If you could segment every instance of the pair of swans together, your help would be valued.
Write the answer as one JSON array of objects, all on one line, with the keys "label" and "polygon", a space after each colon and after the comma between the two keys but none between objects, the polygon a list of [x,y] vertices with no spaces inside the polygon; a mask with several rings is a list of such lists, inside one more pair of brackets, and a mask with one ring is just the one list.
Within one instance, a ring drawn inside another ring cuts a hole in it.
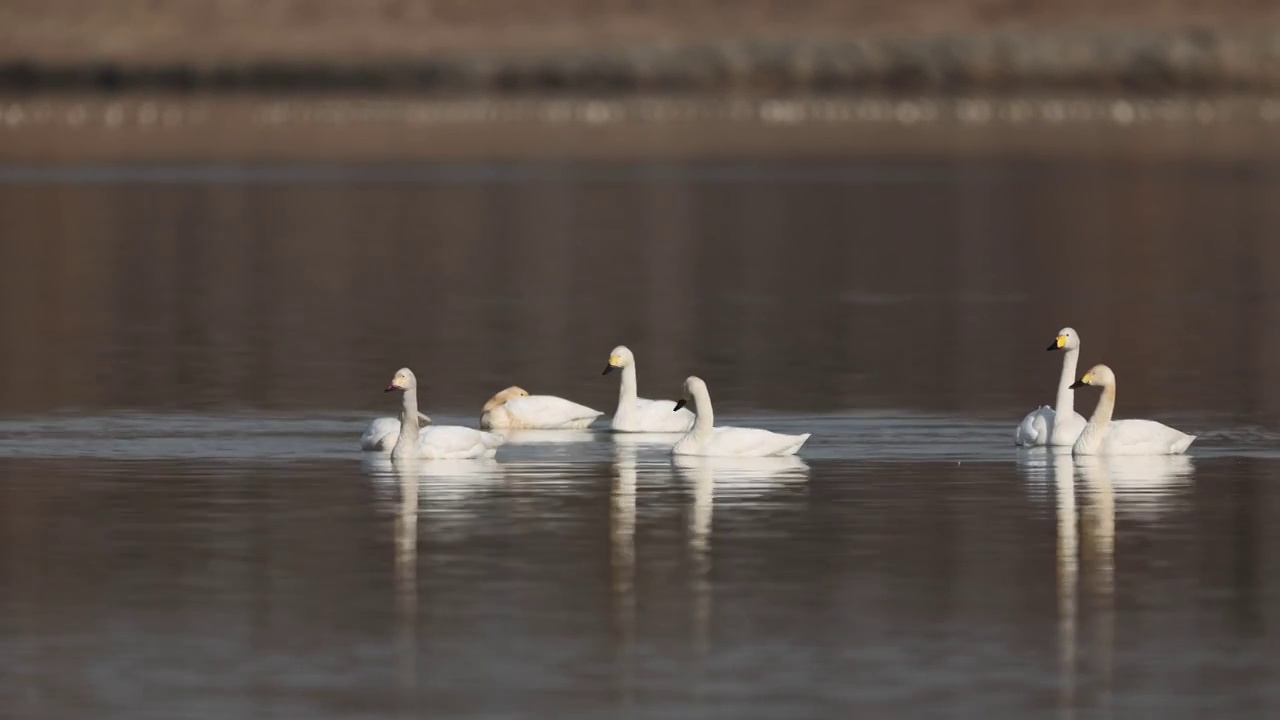
[{"label": "pair of swans together", "polygon": [[[708,387],[699,377],[689,377],[684,384],[684,396],[680,401],[638,399],[634,355],[623,345],[612,350],[604,374],[619,368],[623,371],[618,408],[611,423],[615,432],[686,433],[673,445],[673,455],[753,457],[794,455],[811,435],[786,435],[754,428],[716,427]],[[361,438],[362,450],[391,451],[392,458],[455,459],[492,458],[505,439],[499,434],[458,426],[434,426],[417,408],[417,380],[408,367],[397,371],[386,391],[401,391],[403,395],[401,418],[381,418],[374,420]],[[495,395],[482,409],[481,427],[485,429],[583,429],[603,413],[555,396],[532,396],[522,389],[514,386]],[[684,407],[691,400],[697,413]]]},{"label": "pair of swans together", "polygon": [[[1183,453],[1197,438],[1155,421],[1136,419],[1113,420],[1116,392],[1116,376],[1107,365],[1097,364],[1075,381],[1081,337],[1071,328],[1062,328],[1047,351],[1064,350],[1063,366],[1054,407],[1044,406],[1028,414],[1019,425],[1015,433],[1015,441],[1018,446],[1070,446],[1075,455],[1170,455]],[[1088,421],[1074,410],[1074,390],[1085,385],[1102,387],[1102,392],[1094,413]]]}]

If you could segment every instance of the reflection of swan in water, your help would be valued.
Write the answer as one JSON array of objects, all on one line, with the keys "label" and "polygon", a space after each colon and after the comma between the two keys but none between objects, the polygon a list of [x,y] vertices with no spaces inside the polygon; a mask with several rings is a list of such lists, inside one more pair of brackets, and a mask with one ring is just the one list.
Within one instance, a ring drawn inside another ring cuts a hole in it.
[{"label": "reflection of swan in water", "polygon": [[1054,487],[1057,523],[1056,542],[1058,606],[1059,679],[1059,708],[1069,713],[1075,706],[1077,627],[1078,541],[1078,530],[1075,497],[1075,475],[1071,452],[1069,448],[1049,448],[1043,456],[1050,461],[1049,468]]},{"label": "reflection of swan in water", "polygon": [[394,566],[396,594],[397,640],[400,669],[400,683],[402,691],[413,692],[416,687],[417,634],[416,629],[417,595],[417,580],[416,575],[417,557],[418,477],[414,462],[397,464],[395,472],[399,488],[400,498],[394,526],[395,562]]},{"label": "reflection of swan in water", "polygon": [[636,448],[655,449],[665,450],[667,455],[671,454],[670,450],[679,439],[684,435],[680,433],[615,433],[610,436],[614,446],[624,446]]},{"label": "reflection of swan in water", "polygon": [[[1015,453],[1015,464],[1029,494],[1034,501],[1047,504],[1052,501],[1056,477],[1056,463],[1060,454],[1057,448],[1047,447],[1021,449]],[[1067,448],[1065,452],[1068,470],[1070,470],[1071,450]]]},{"label": "reflection of swan in water", "polygon": [[695,456],[677,455],[672,457],[672,463],[683,477],[694,482],[705,481],[712,482],[722,491],[731,491],[735,489],[771,489],[787,483],[806,480],[808,476],[808,465],[797,456],[737,457]]},{"label": "reflection of swan in water", "polygon": [[[1084,595],[1092,607],[1093,625],[1091,638],[1095,650],[1089,654],[1098,662],[1095,673],[1100,679],[1100,704],[1109,711],[1113,676],[1114,632],[1115,619],[1114,602],[1115,564],[1115,509],[1116,497],[1113,477],[1129,473],[1130,477],[1150,479],[1159,483],[1164,477],[1160,463],[1133,463],[1128,461],[1170,460],[1170,457],[1090,457],[1076,456],[1075,465],[1083,480],[1086,500],[1081,510],[1081,562]],[[1141,470],[1145,464],[1147,472]]]},{"label": "reflection of swan in water", "polygon": [[485,484],[503,478],[503,465],[492,459],[426,460],[407,462],[394,462],[386,455],[364,454],[361,458],[362,468],[368,473],[375,476],[400,476],[402,472],[412,473],[420,479],[442,484],[452,484],[465,485],[469,483]]},{"label": "reflection of swan in water", "polygon": [[748,457],[673,456],[672,461],[681,476],[693,485],[693,512],[690,520],[689,541],[695,648],[700,657],[705,657],[708,647],[710,622],[712,613],[712,589],[710,580],[713,501],[717,488],[732,492],[744,490],[753,491],[765,490],[807,479],[807,465],[796,456]]},{"label": "reflection of swan in water", "polygon": [[1193,460],[1185,455],[1109,456],[1082,456],[1076,455],[1073,462],[1083,478],[1090,486],[1106,486],[1121,503],[1121,508],[1127,512],[1155,513],[1166,510],[1180,492],[1189,488],[1194,474]]},{"label": "reflection of swan in water", "polygon": [[497,429],[490,431],[504,438],[508,444],[567,444],[592,442],[595,438],[595,434],[587,430],[554,430],[532,429]]},{"label": "reflection of swan in water", "polygon": [[618,660],[623,669],[621,690],[628,705],[632,698],[632,658],[634,651],[636,612],[634,587],[636,491],[637,478],[635,446],[615,445],[615,475],[611,491],[610,518],[610,534],[612,586],[615,609],[615,630],[619,635]]}]

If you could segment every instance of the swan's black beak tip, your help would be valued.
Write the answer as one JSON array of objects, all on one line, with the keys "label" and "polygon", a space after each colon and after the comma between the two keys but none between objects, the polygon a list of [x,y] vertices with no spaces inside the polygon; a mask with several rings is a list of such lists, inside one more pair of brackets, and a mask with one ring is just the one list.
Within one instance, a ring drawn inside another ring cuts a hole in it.
[{"label": "swan's black beak tip", "polygon": [[1080,381],[1076,381],[1069,386],[1070,389],[1077,389],[1086,386],[1086,383]]},{"label": "swan's black beak tip", "polygon": [[400,389],[392,385],[387,387],[384,391],[384,393],[387,392],[392,392]]},{"label": "swan's black beak tip", "polygon": [[680,400],[676,401],[673,411],[679,411],[685,406],[686,402],[683,398]]},{"label": "swan's black beak tip", "polygon": [[1046,349],[1048,351],[1054,351],[1060,349],[1056,341],[1055,342],[1049,345]]},{"label": "swan's black beak tip", "polygon": [[614,371],[614,366],[610,365],[606,365],[606,366],[601,374],[601,375],[605,375],[609,374],[613,369]]}]

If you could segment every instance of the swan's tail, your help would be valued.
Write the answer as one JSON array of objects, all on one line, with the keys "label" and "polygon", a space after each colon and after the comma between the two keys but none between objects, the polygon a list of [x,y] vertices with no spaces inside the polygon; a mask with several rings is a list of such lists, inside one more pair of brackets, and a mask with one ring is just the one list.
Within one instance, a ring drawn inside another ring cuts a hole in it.
[{"label": "swan's tail", "polygon": [[780,455],[785,456],[795,455],[810,437],[812,433],[807,433],[793,437],[797,440],[794,444],[788,446]]},{"label": "swan's tail", "polygon": [[1171,447],[1172,454],[1183,454],[1198,436],[1192,435],[1183,435],[1185,436]]}]

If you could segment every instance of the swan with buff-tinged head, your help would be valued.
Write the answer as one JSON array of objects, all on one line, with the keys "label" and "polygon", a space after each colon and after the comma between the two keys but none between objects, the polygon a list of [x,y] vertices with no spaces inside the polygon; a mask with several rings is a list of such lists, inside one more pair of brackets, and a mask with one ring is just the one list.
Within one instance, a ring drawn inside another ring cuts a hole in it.
[{"label": "swan with buff-tinged head", "polygon": [[1076,377],[1080,347],[1080,336],[1073,328],[1062,328],[1048,347],[1048,351],[1063,350],[1063,364],[1054,407],[1043,406],[1027,415],[1015,430],[1015,443],[1019,446],[1027,447],[1042,446],[1072,446],[1086,425],[1086,419],[1074,410],[1074,392],[1071,385]]},{"label": "swan with buff-tinged head", "polygon": [[1076,455],[1172,455],[1184,453],[1197,436],[1187,434],[1155,421],[1139,419],[1112,420],[1116,394],[1116,375],[1107,365],[1098,364],[1091,369],[1070,387],[1097,386],[1103,388],[1096,409],[1071,450]]},{"label": "swan with buff-tinged head", "polygon": [[735,457],[758,457],[795,455],[811,434],[785,435],[761,429],[730,427],[715,427],[710,395],[705,382],[696,376],[690,376],[684,383],[684,397],[675,405],[678,411],[689,399],[694,403],[696,419],[691,430],[675,444],[672,451],[674,455],[689,455]]},{"label": "swan with buff-tinged head", "polygon": [[[402,391],[402,409],[398,433],[391,445],[365,449],[390,450],[392,459],[416,458],[427,459],[458,459],[491,458],[504,440],[501,436],[462,426],[430,426],[420,429],[419,422],[421,416],[417,407],[417,377],[406,367],[396,372],[385,392]],[[368,436],[375,430],[372,424],[364,436]],[[374,420],[374,425],[387,419]]]},{"label": "swan with buff-tinged head", "polygon": [[617,408],[610,427],[617,432],[656,433],[685,433],[694,425],[694,414],[688,410],[677,407],[677,402],[670,400],[650,400],[637,397],[637,386],[636,363],[634,355],[626,346],[617,346],[611,352],[602,376],[620,368],[622,374]]},{"label": "swan with buff-tinged head", "polygon": [[511,386],[494,395],[483,407],[480,423],[482,429],[512,429],[553,430],[584,429],[603,413],[563,398],[547,395],[531,395],[519,386]]}]

